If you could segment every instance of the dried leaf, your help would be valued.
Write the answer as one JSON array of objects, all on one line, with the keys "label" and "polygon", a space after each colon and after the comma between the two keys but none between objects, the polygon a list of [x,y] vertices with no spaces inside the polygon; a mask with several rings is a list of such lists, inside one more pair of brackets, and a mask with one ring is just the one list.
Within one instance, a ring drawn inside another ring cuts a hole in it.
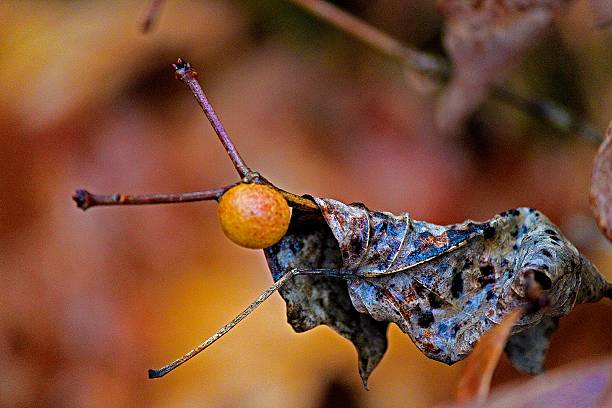
[{"label": "dried leaf", "polygon": [[461,403],[447,407],[463,408],[476,407],[498,408],[509,407],[582,407],[587,408],[609,407],[612,403],[612,356],[604,359],[599,358],[586,364],[575,365],[558,369],[525,383],[506,386],[493,394],[485,401],[471,401],[467,403]]},{"label": "dried leaf", "polygon": [[475,398],[481,401],[486,399],[489,392],[492,376],[501,356],[502,352],[511,333],[512,328],[521,315],[521,309],[516,309],[507,316],[504,319],[500,324],[481,337],[468,360],[467,365],[457,386],[457,401],[466,401]]},{"label": "dried leaf", "polygon": [[[348,294],[346,281],[320,276],[298,276],[278,291],[287,303],[287,313],[288,321],[296,332],[304,332],[322,324],[329,326],[354,344],[358,353],[360,375],[366,389],[369,376],[382,358],[387,348],[386,334],[388,323],[376,321],[366,314],[359,313],[353,308]],[[266,257],[275,282],[288,270],[295,268],[309,269],[322,268],[338,269],[342,267],[342,261],[338,249],[338,245],[322,217],[314,217],[310,214],[294,210],[291,224],[287,233],[281,241],[273,246],[265,249]]]},{"label": "dried leaf", "polygon": [[543,373],[545,358],[550,345],[550,338],[558,326],[558,318],[544,317],[539,324],[521,332],[512,335],[509,339],[504,350],[514,367],[520,371],[529,374],[534,375]]},{"label": "dried leaf", "polygon": [[468,116],[472,114],[487,97],[492,87],[506,79],[512,68],[516,65],[524,51],[550,26],[555,12],[565,1],[561,0],[486,0],[480,1],[442,0],[438,2],[440,11],[447,18],[444,39],[444,45],[453,63],[454,68],[451,80],[440,100],[437,112],[437,121],[440,128],[444,133],[452,133],[461,127]]},{"label": "dried leaf", "polygon": [[612,121],[608,128],[606,138],[600,147],[594,162],[591,185],[591,206],[600,229],[609,240],[612,241]]},{"label": "dried leaf", "polygon": [[544,288],[551,303],[548,307],[525,314],[512,329],[513,334],[538,326],[544,320],[565,315],[578,303],[598,301],[604,294],[608,284],[594,266],[575,249],[546,217],[534,209],[520,208],[501,213],[489,221],[480,223],[469,221],[457,225],[441,226],[412,219],[407,213],[398,216],[385,212],[370,211],[362,204],[347,205],[332,199],[314,198],[323,217],[295,210],[289,233],[276,245],[265,250],[275,280],[292,268],[326,268],[336,277],[299,277],[281,292],[287,303],[288,319],[296,331],[305,331],[319,324],[328,324],[356,345],[360,358],[360,370],[364,383],[386,350],[385,333],[388,321],[397,324],[429,358],[452,364],[466,357],[483,334],[499,324],[512,311],[529,303],[525,289],[527,280],[533,278]]}]

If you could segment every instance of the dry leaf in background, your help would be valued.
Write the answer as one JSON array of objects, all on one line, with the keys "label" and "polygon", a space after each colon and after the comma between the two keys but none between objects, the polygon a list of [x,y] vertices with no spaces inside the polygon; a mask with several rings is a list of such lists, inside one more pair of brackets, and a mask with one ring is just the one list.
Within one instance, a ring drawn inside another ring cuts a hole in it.
[{"label": "dry leaf in background", "polygon": [[474,400],[450,406],[443,405],[448,408],[471,408],[538,407],[561,408],[570,407],[591,408],[612,407],[612,356],[607,356],[601,359],[595,359],[557,369],[522,384],[512,384],[502,387],[491,394],[489,398],[483,401]]},{"label": "dry leaf in background", "polygon": [[451,80],[440,99],[436,116],[437,123],[444,134],[452,134],[457,132],[466,120],[488,96],[491,88],[506,79],[514,66],[518,63],[523,52],[529,47],[535,44],[538,38],[551,24],[555,13],[567,1],[559,0],[501,0],[468,1],[458,0],[439,0],[438,5],[439,9],[446,19],[444,38],[444,45],[452,61],[453,69]]},{"label": "dry leaf in background", "polygon": [[591,184],[591,206],[595,217],[601,230],[608,240],[612,241],[612,121],[607,130],[606,138],[599,148],[597,155],[594,161]]}]

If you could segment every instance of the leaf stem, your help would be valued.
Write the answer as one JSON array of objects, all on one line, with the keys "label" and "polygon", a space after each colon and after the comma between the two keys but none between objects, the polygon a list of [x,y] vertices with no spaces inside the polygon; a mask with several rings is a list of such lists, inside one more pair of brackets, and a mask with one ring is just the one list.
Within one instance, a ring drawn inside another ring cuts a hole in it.
[{"label": "leaf stem", "polygon": [[334,270],[320,269],[307,270],[293,269],[284,274],[279,280],[259,295],[255,301],[254,301],[228,323],[199,345],[181,357],[157,370],[149,369],[148,374],[150,379],[162,377],[189,360],[210,346],[226,334],[251,313],[276,291],[286,284],[289,280],[298,275],[324,275],[342,278],[344,276],[340,273],[334,273]]}]

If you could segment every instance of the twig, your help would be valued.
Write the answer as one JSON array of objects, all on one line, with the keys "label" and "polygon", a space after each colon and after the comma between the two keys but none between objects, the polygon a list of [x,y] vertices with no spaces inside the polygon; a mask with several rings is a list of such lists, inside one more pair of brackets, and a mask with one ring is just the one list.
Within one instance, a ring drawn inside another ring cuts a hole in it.
[{"label": "twig", "polygon": [[327,269],[320,269],[306,270],[292,269],[286,273],[275,283],[259,295],[259,297],[248,306],[239,314],[228,323],[207,339],[202,343],[178,359],[158,370],[149,369],[148,374],[149,378],[159,378],[167,374],[192,358],[207,348],[227,333],[241,321],[254,311],[260,305],[275,292],[280,288],[286,284],[289,280],[298,275],[324,275],[329,276],[342,277],[342,274],[335,275],[333,272]]},{"label": "twig", "polygon": [[173,64],[175,72],[175,77],[183,82],[188,86],[207,117],[209,121],[227,152],[234,166],[242,178],[250,178],[254,174],[241,157],[227,133],[224,127],[207,98],[197,79],[197,73],[188,62],[178,58],[177,63]]},{"label": "twig", "polygon": [[344,11],[336,6],[325,1],[317,0],[288,0],[311,14],[321,19],[385,54],[400,60],[411,68],[427,75],[446,77],[449,73],[449,66],[443,59],[418,51],[403,44],[398,40],[372,26],[368,23]]},{"label": "twig", "polygon": [[166,0],[150,0],[140,25],[142,33],[148,33],[152,27],[155,23],[160,14],[161,8],[165,1]]},{"label": "twig", "polygon": [[[263,177],[257,172],[251,170],[242,159],[201,87],[197,79],[197,73],[189,63],[179,58],[173,66],[176,77],[188,85],[226,150],[228,155],[242,179],[241,183],[251,183],[264,184],[280,192],[291,207],[307,211],[319,211],[318,207],[312,199],[294,194],[278,188]],[[101,195],[93,194],[85,190],[77,190],[73,196],[73,200],[77,203],[77,206],[83,210],[96,206],[165,204],[191,202],[209,200],[218,200],[226,191],[239,183],[235,183],[229,186],[198,192],[166,194],[128,195],[123,194]]]},{"label": "twig", "polygon": [[603,143],[603,134],[597,130],[591,125],[574,116],[567,110],[551,101],[532,99],[516,94],[506,88],[498,87],[493,90],[493,96],[499,100],[524,112],[535,118],[547,123],[555,129],[568,133],[575,132],[596,144]]},{"label": "twig", "polygon": [[72,198],[77,203],[77,207],[83,210],[93,207],[98,206],[133,205],[166,204],[192,202],[210,200],[217,200],[229,189],[239,183],[220,188],[197,192],[165,194],[129,195],[123,194],[101,195],[91,193],[86,190],[77,190]]},{"label": "twig", "polygon": [[[152,194],[138,195],[118,194],[102,195],[90,193],[89,191],[82,189],[77,190],[72,197],[76,203],[77,207],[85,211],[90,208],[98,206],[139,205],[168,204],[194,202],[212,200],[218,201],[225,192],[239,183],[235,183],[228,186],[204,191],[196,192],[161,194]],[[307,211],[317,211],[319,210],[315,203],[311,200],[280,189],[270,183],[260,183],[267,185],[281,193],[291,207]]]},{"label": "twig", "polygon": [[[323,20],[390,57],[397,59],[410,68],[435,79],[446,80],[450,77],[451,70],[448,62],[442,58],[418,50],[405,45],[398,40],[376,28],[364,21],[323,0],[288,0],[315,16]],[[576,132],[585,138],[597,144],[603,142],[603,134],[594,127],[582,120],[565,108],[549,100],[541,100],[529,99],[503,87],[495,87],[492,95],[499,100],[522,111],[531,116],[546,123],[553,128],[564,133]],[[143,25],[152,23],[148,19],[153,20],[159,12],[160,5],[164,0],[151,0],[148,13]],[[183,77],[179,78],[189,85],[201,106],[206,111],[205,105],[206,99],[203,93],[199,96],[196,92],[201,89],[197,83],[189,83]],[[233,148],[235,155],[231,161],[241,160],[237,152]],[[195,79],[196,72],[192,70],[192,76],[191,80]],[[243,169],[238,172],[248,169],[242,161]],[[215,125],[207,112],[210,122]],[[220,124],[213,111],[213,116],[216,120]],[[198,88],[191,86],[196,84]]]},{"label": "twig", "polygon": [[[288,0],[315,16],[320,18],[357,39],[391,57],[398,59],[411,68],[421,73],[443,80],[448,78],[450,74],[450,68],[448,63],[442,59],[409,47],[364,21],[323,0]],[[566,133],[576,132],[589,140],[598,144],[603,141],[603,134],[587,123],[578,118],[565,108],[553,102],[545,100],[540,101],[526,98],[504,87],[498,87],[493,90],[493,96],[505,103],[523,111],[529,115],[548,124],[559,131]]]},{"label": "twig", "polygon": [[234,166],[242,178],[244,182],[252,182],[260,184],[265,184],[273,188],[282,194],[291,207],[307,210],[313,210],[318,211],[318,206],[310,199],[306,197],[302,197],[278,188],[264,178],[258,173],[250,169],[241,157],[205,94],[197,79],[197,73],[190,63],[178,58],[177,63],[173,65],[176,78],[187,84],[196,99],[202,108],[212,126],[226,150]]}]

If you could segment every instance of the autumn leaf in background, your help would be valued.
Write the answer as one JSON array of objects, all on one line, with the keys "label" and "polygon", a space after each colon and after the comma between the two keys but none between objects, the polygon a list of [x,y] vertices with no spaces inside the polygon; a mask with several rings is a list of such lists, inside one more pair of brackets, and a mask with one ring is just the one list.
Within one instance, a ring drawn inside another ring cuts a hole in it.
[{"label": "autumn leaf in background", "polygon": [[461,402],[474,398],[479,401],[485,400],[488,395],[491,381],[494,371],[498,364],[506,343],[511,334],[512,328],[521,316],[522,311],[520,308],[514,310],[505,317],[499,325],[495,327],[482,336],[469,358],[468,363],[462,376],[457,386],[457,400]]},{"label": "autumn leaf in background", "polygon": [[478,1],[442,0],[438,2],[438,9],[446,19],[444,38],[444,44],[453,64],[452,78],[440,100],[437,115],[437,120],[443,133],[456,133],[462,128],[470,115],[490,96],[493,86],[498,85],[508,78],[528,47],[532,47],[546,30],[550,28],[554,17],[567,2],[562,0],[554,1],[540,1],[490,0]]},{"label": "autumn leaf in background", "polygon": [[487,400],[471,400],[453,405],[441,405],[437,408],[471,408],[490,407],[494,408],[511,407],[578,407],[591,408],[608,407],[612,402],[612,393],[610,389],[612,382],[612,360],[609,356],[605,358],[570,364],[565,367],[559,368],[525,383],[519,384],[507,384],[494,391]]},{"label": "autumn leaf in background", "polygon": [[591,203],[594,215],[603,234],[612,242],[612,140],[612,121],[607,130],[606,137],[599,148],[597,155],[594,161],[593,171],[591,181]]}]

